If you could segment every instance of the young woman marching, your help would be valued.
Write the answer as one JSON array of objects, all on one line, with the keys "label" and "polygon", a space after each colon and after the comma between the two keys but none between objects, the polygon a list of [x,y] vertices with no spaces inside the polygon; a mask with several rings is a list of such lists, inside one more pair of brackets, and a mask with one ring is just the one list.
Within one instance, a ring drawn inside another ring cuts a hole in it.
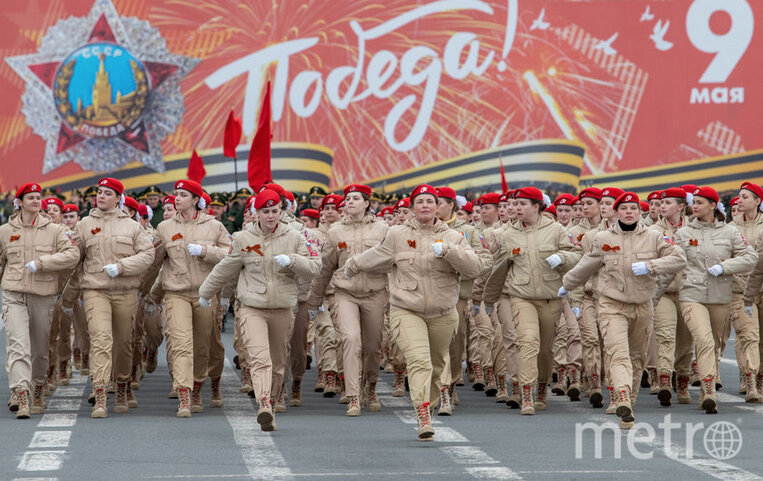
[{"label": "young woman marching", "polygon": [[397,343],[405,356],[411,396],[418,420],[418,440],[431,441],[435,433],[431,423],[431,408],[440,398],[441,376],[448,363],[450,343],[458,324],[458,316],[455,307],[458,300],[459,280],[475,278],[483,268],[482,262],[463,236],[436,218],[437,194],[434,186],[420,185],[410,194],[414,216],[404,224],[393,227],[379,245],[347,260],[344,271],[349,278],[362,273],[385,273],[391,266],[390,287],[390,323]]},{"label": "young woman marching", "polygon": [[[511,310],[516,327],[519,349],[519,384],[521,391],[521,413],[527,416],[546,408],[547,385],[552,373],[552,348],[556,327],[561,315],[562,304],[556,293],[561,285],[561,270],[567,270],[576,264],[581,256],[580,247],[571,241],[565,228],[551,219],[540,214],[544,208],[544,199],[541,191],[533,186],[516,190],[514,196],[518,203],[518,220],[503,232],[500,239],[501,248],[485,288],[484,299],[486,311],[492,312],[494,304],[500,299],[510,299]],[[534,402],[532,391],[537,382],[537,403]]]},{"label": "young woman marching", "polygon": [[640,209],[638,196],[633,193],[624,193],[612,204],[618,215],[618,222],[610,228],[595,235],[591,249],[575,267],[563,277],[563,285],[559,290],[559,295],[564,296],[571,290],[583,284],[598,271],[600,295],[598,303],[599,320],[603,325],[604,344],[610,363],[611,383],[616,394],[616,412],[623,428],[633,427],[634,419],[632,413],[641,376],[646,358],[647,341],[653,314],[652,300],[657,290],[654,276],[670,274],[676,272],[685,266],[686,262],[681,250],[659,233],[640,224]]},{"label": "young woman marching", "polygon": [[[79,260],[78,249],[63,227],[53,223],[49,217],[40,213],[42,199],[40,186],[36,184],[24,184],[18,190],[13,203],[17,213],[10,217],[8,223],[0,227],[0,264],[2,268],[2,313],[6,334],[6,363],[10,388],[15,396],[16,418],[30,418],[30,413],[41,414],[45,411],[44,391],[47,381],[50,328],[54,297],[60,290],[58,271],[72,270]],[[34,388],[33,394],[30,401],[30,391]]]},{"label": "young woman marching", "polygon": [[243,341],[246,347],[254,394],[259,403],[257,420],[263,431],[272,431],[276,429],[274,410],[275,401],[280,394],[287,365],[287,348],[294,319],[293,307],[297,304],[297,278],[313,278],[320,269],[320,257],[309,252],[304,236],[279,220],[281,216],[281,199],[276,192],[266,189],[257,194],[254,204],[258,217],[258,221],[250,223],[240,232],[234,233],[230,253],[215,266],[199,289],[199,306],[210,307],[211,299],[233,278],[238,277],[236,300],[240,303],[237,315]]},{"label": "young woman marching", "polygon": [[679,279],[679,300],[682,314],[694,340],[701,386],[699,407],[709,414],[718,412],[715,393],[721,340],[731,308],[733,275],[749,273],[757,263],[757,254],[736,228],[724,222],[725,214],[717,192],[709,187],[700,187],[693,192],[693,219],[676,232],[675,243],[684,249],[688,264]]},{"label": "young woman marching", "polygon": [[387,235],[389,228],[384,221],[378,220],[369,213],[371,189],[364,185],[351,185],[345,188],[345,217],[334,225],[327,233],[327,238],[321,253],[322,267],[319,275],[313,281],[309,298],[309,310],[316,310],[322,303],[325,288],[331,280],[335,289],[334,300],[336,325],[340,339],[344,377],[345,393],[349,400],[346,416],[357,416],[361,414],[360,393],[363,382],[364,395],[369,411],[379,411],[382,407],[376,395],[376,383],[379,371],[384,311],[384,307],[387,302],[387,274],[371,272],[350,280],[343,272],[345,262],[351,257],[377,246]]},{"label": "young woman marching", "polygon": [[162,263],[161,280],[164,293],[164,316],[168,338],[172,345],[172,370],[173,388],[177,390],[179,402],[177,417],[190,417],[192,412],[203,412],[201,388],[207,377],[209,345],[216,307],[205,307],[200,304],[198,290],[204,280],[218,262],[224,258],[231,248],[231,240],[223,224],[206,214],[201,185],[191,180],[182,180],[175,183],[176,194],[175,203],[177,211],[174,217],[158,225],[155,242],[156,256],[155,263]]}]

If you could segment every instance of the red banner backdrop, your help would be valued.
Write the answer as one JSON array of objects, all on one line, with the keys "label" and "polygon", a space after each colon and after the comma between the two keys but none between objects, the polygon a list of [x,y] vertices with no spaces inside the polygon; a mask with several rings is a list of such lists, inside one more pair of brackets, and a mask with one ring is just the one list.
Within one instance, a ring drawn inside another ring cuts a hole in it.
[{"label": "red banner backdrop", "polygon": [[[759,79],[763,78],[763,37],[756,23],[763,20],[763,2],[747,0],[590,0],[474,0],[404,1],[329,0],[264,2],[251,0],[113,0],[113,5],[120,17],[137,17],[158,30],[171,53],[201,60],[180,82],[185,108],[181,124],[160,143],[164,155],[187,160],[192,149],[221,149],[224,125],[232,107],[243,118],[243,145],[251,144],[264,87],[272,79],[273,142],[316,144],[334,153],[329,185],[336,187],[354,181],[379,178],[474,152],[529,141],[560,138],[585,145],[582,174],[591,176],[744,153],[763,147],[758,120],[763,102]],[[72,162],[42,175],[45,140],[34,134],[21,97],[28,85],[5,61],[0,66],[0,157],[0,183],[6,190],[29,180],[65,183],[93,176]],[[5,58],[35,53],[49,28],[68,16],[85,17],[93,7],[93,0],[41,0],[7,4],[0,16],[0,56]],[[216,186],[232,186],[232,165],[229,178],[220,176]],[[716,173],[720,177],[734,174],[733,162]],[[274,175],[278,181],[278,159],[274,150]]]}]

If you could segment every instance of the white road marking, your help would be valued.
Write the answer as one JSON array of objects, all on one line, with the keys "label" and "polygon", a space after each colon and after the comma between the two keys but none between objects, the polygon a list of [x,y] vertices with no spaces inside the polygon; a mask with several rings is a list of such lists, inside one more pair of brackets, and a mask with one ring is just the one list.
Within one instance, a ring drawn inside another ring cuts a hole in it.
[{"label": "white road marking", "polygon": [[81,397],[84,395],[85,387],[87,387],[83,384],[77,384],[79,385],[59,386],[55,392],[56,397]]},{"label": "white road marking", "polygon": [[45,413],[37,426],[38,428],[45,427],[43,428],[60,427],[73,427],[77,420],[77,413]]},{"label": "white road marking", "polygon": [[470,441],[468,439],[454,429],[447,427],[437,427],[435,430],[435,434],[434,441],[443,442],[458,442],[467,443]]},{"label": "white road marking", "polygon": [[408,408],[413,409],[412,403],[409,398],[405,397],[393,397],[389,395],[379,395],[378,397],[381,404],[386,407],[399,408]]},{"label": "white road marking", "polygon": [[662,450],[666,457],[701,472],[706,475],[719,479],[727,481],[762,481],[763,477],[722,461],[706,456],[693,453],[691,459],[687,458],[684,448],[676,444],[671,444],[669,449],[660,438],[650,444]]},{"label": "white road marking", "polygon": [[68,447],[71,436],[71,431],[36,431],[28,447],[31,448],[64,448]]},{"label": "white road marking", "polygon": [[81,399],[58,399],[52,396],[47,402],[46,411],[78,411],[81,405],[82,401]]},{"label": "white road marking", "polygon": [[33,478],[26,477],[24,478],[15,478],[11,481],[58,481],[58,478],[53,477],[53,478],[46,477],[46,478],[35,477]]},{"label": "white road marking", "polygon": [[480,464],[498,464],[498,461],[493,458],[479,448],[471,446],[446,446],[439,449],[449,456],[452,460],[458,464],[467,464],[471,465]]},{"label": "white road marking", "polygon": [[87,376],[83,376],[77,373],[73,373],[69,381],[71,386],[72,385],[82,385],[87,384],[89,377]]},{"label": "white road marking", "polygon": [[262,432],[256,421],[255,409],[250,398],[239,393],[240,380],[233,370],[230,362],[226,356],[221,385],[224,398],[223,412],[233,431],[235,443],[239,446],[242,456],[251,479],[267,481],[276,479],[283,480],[293,479],[293,475],[280,451],[275,444],[271,434]]},{"label": "white road marking", "polygon": [[466,472],[476,479],[505,480],[522,480],[523,478],[507,467],[486,467],[478,466],[476,467],[467,467]]},{"label": "white road marking", "polygon": [[43,451],[25,452],[17,468],[20,471],[50,471],[60,469],[64,459],[65,451],[62,450],[58,451]]}]

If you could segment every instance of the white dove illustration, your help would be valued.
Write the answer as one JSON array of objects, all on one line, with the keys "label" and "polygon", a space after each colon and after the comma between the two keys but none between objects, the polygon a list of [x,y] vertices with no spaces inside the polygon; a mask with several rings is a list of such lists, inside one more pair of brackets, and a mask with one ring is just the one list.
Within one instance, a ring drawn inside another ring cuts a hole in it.
[{"label": "white dove illustration", "polygon": [[663,26],[662,21],[658,21],[654,27],[653,32],[650,36],[654,43],[656,48],[661,51],[665,51],[669,50],[673,47],[673,43],[665,40],[664,38],[670,25],[669,19]]},{"label": "white dove illustration", "polygon": [[654,19],[654,15],[650,12],[650,8],[648,4],[645,10],[641,17],[640,22],[650,21]]},{"label": "white dove illustration", "polygon": [[605,55],[614,55],[618,51],[612,47],[613,42],[618,38],[619,32],[618,31],[607,40],[605,41],[600,41],[594,48],[594,50],[602,50]]},{"label": "white dove illustration", "polygon": [[545,9],[544,7],[540,13],[537,19],[534,20],[530,29],[530,31],[538,29],[539,30],[547,30],[550,26],[549,22],[544,21]]}]

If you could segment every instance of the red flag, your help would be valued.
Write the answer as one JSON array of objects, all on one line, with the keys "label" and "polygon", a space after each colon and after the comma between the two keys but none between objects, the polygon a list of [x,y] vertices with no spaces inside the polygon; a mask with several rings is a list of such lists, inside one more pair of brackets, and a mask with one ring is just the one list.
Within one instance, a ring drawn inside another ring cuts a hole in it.
[{"label": "red flag", "polygon": [[187,172],[187,178],[196,182],[201,183],[203,178],[206,176],[206,170],[205,170],[202,158],[198,154],[194,148],[188,167]]},{"label": "red flag", "polygon": [[253,139],[249,154],[247,175],[250,187],[256,190],[259,187],[267,183],[272,182],[271,163],[271,122],[270,81],[268,81],[264,99],[260,111],[258,127]]},{"label": "red flag", "polygon": [[508,188],[508,184],[506,179],[505,174],[504,168],[502,163],[502,159],[499,160],[500,164],[501,182],[501,187],[502,193],[506,193],[509,189]]},{"label": "red flag", "polygon": [[241,119],[235,117],[234,113],[232,108],[226,123],[224,135],[224,156],[235,158],[236,156],[236,148],[241,140],[242,132],[242,124]]}]

